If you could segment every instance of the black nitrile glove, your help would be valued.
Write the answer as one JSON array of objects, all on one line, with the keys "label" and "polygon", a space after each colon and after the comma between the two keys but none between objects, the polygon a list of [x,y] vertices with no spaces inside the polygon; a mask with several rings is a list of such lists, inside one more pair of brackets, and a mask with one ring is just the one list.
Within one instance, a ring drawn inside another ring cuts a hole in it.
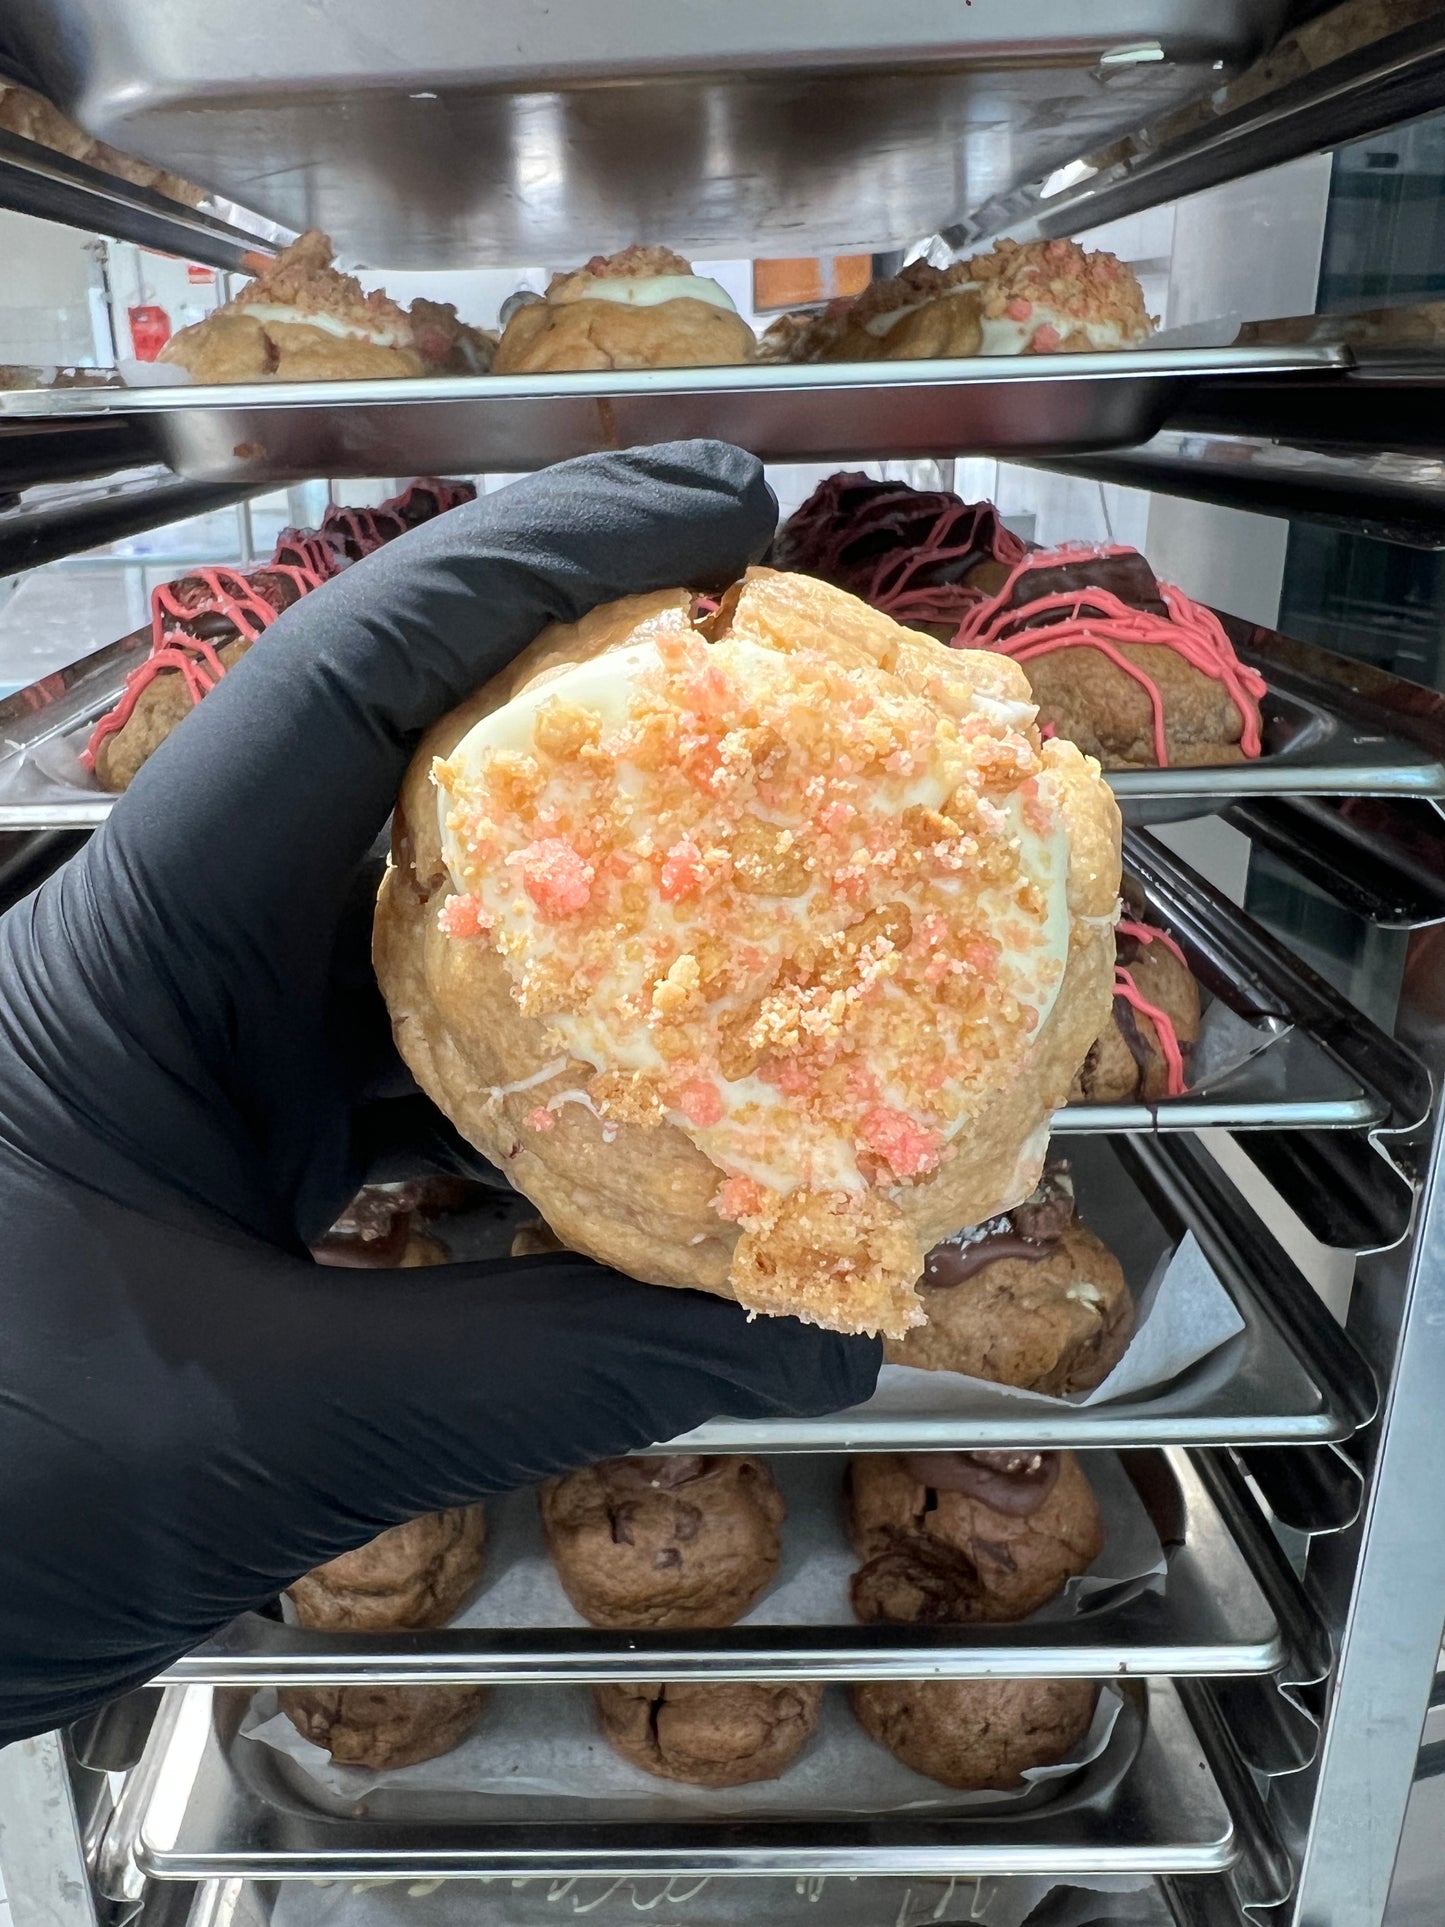
[{"label": "black nitrile glove", "polygon": [[354,885],[423,728],[510,660],[544,625],[630,591],[724,583],[763,547],[775,512],[757,462],[734,448],[705,441],[573,462],[446,514],[382,549],[284,614],[146,766],[85,850],[0,921],[0,1743],[70,1720],[151,1674],[245,1608],[390,1524],[676,1435],[711,1417],[827,1412],[867,1397],[877,1372],[878,1345],[829,1335],[701,1294],[648,1288],[573,1256],[378,1273],[316,1267],[305,1250],[347,1203],[380,1148],[444,1160],[460,1143],[398,1073],[377,994],[367,987]]}]

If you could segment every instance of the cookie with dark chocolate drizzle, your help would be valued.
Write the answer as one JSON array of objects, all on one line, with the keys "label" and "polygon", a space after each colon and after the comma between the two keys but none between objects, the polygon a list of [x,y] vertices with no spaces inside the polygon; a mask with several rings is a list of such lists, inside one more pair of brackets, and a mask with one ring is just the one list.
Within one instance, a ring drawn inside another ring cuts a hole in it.
[{"label": "cookie with dark chocolate drizzle", "polygon": [[1077,1218],[1068,1167],[1055,1163],[1031,1199],[985,1224],[966,1229],[930,1250],[919,1288],[928,1321],[899,1340],[885,1340],[885,1356],[890,1362],[934,1370],[944,1370],[1055,1395],[1088,1391],[1103,1380],[1122,1354],[1133,1327],[1133,1303],[1118,1260]]},{"label": "cookie with dark chocolate drizzle", "polygon": [[289,606],[381,543],[476,495],[473,485],[424,478],[378,509],[329,509],[320,530],[283,529],[270,562],[248,571],[224,565],[198,569],[158,587],[152,595],[149,653],[128,677],[118,703],[98,720],[79,760],[106,790],[122,793],[151,754]]},{"label": "cookie with dark chocolate drizzle", "polygon": [[1025,544],[1005,527],[993,503],[968,503],[949,491],[918,491],[905,484],[874,480],[859,472],[842,472],[826,479],[778,532],[769,559],[773,567],[814,575],[854,594],[903,623],[949,641],[963,615],[999,587],[1025,552]]},{"label": "cookie with dark chocolate drizzle", "polygon": [[852,1461],[846,1487],[851,1540],[862,1564],[850,1583],[855,1614],[864,1623],[955,1624],[1020,1620],[1050,1601],[1070,1578],[1083,1573],[1103,1549],[1103,1525],[1093,1493],[1074,1454],[1024,1450],[866,1456]]}]

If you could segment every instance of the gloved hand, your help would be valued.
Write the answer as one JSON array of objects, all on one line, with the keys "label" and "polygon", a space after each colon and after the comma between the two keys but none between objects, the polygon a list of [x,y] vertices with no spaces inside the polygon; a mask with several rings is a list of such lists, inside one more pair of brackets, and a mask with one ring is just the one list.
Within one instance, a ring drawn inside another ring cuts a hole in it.
[{"label": "gloved hand", "polygon": [[358,865],[382,828],[422,729],[512,658],[544,626],[627,592],[731,579],[769,538],[775,508],[754,459],[720,443],[694,443],[573,462],[460,508],[396,540],[286,612],[144,768],[90,844],[0,924],[0,1743],[64,1722],[139,1681],[306,1570],[401,1520],[671,1437],[710,1417],[827,1412],[869,1395],[879,1349],[694,1293],[645,1287],[573,1256],[376,1273],[315,1267],[305,1250],[350,1199],[375,1148],[413,1136],[461,1146],[400,1076],[362,955],[367,920],[346,914]]}]

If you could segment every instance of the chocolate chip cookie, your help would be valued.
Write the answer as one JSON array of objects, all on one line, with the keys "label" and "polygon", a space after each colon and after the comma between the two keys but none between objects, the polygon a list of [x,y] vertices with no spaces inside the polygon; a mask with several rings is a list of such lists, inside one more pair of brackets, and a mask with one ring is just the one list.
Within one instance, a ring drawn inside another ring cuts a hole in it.
[{"label": "chocolate chip cookie", "polygon": [[1119,1261],[1077,1218],[1068,1170],[1056,1165],[1049,1170],[1037,1192],[1021,1206],[942,1242],[929,1252],[918,1288],[928,1321],[899,1340],[884,1340],[888,1361],[930,1370],[945,1370],[1054,1395],[1090,1390],[1104,1380],[1122,1355],[1133,1329],[1133,1305]]},{"label": "chocolate chip cookie", "polygon": [[600,1684],[593,1689],[603,1737],[623,1757],[650,1774],[695,1785],[718,1788],[777,1778],[798,1756],[817,1724],[823,1689],[821,1682],[773,1683],[617,1683]]},{"label": "chocolate chip cookie", "polygon": [[363,1545],[303,1575],[288,1590],[299,1625],[326,1630],[377,1631],[441,1627],[452,1618],[473,1589],[481,1571],[485,1541],[484,1507],[479,1504],[429,1514],[390,1529]]},{"label": "chocolate chip cookie", "polygon": [[846,1488],[850,1538],[862,1565],[849,1586],[855,1613],[863,1623],[954,1624],[1019,1620],[1054,1598],[1069,1578],[1083,1573],[1103,1549],[1104,1533],[1097,1501],[1074,1453],[1015,1450],[862,1456],[851,1461]]},{"label": "chocolate chip cookie", "polygon": [[1098,1689],[1097,1682],[1086,1680],[961,1679],[932,1681],[859,1683],[852,1686],[852,1708],[864,1729],[907,1767],[958,1790],[1014,1790],[1023,1785],[1023,1771],[1063,1761],[1090,1726]]},{"label": "chocolate chip cookie", "polygon": [[280,1707],[304,1738],[328,1751],[334,1764],[383,1769],[402,1767],[441,1755],[462,1742],[479,1718],[487,1689],[482,1686],[314,1686],[280,1690]]},{"label": "chocolate chip cookie", "polygon": [[614,1459],[546,1484],[539,1499],[549,1549],[565,1592],[579,1612],[594,1625],[605,1629],[723,1627],[733,1624],[756,1603],[776,1575],[784,1502],[764,1462],[753,1457],[680,1457]]}]

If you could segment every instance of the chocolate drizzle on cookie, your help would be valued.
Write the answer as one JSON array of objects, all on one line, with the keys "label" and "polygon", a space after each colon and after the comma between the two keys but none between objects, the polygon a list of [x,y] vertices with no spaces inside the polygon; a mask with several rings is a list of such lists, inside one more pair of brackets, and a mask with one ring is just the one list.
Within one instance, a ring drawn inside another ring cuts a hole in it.
[{"label": "chocolate drizzle on cookie", "polygon": [[825,480],[780,530],[769,558],[772,567],[811,574],[847,590],[904,623],[954,625],[962,612],[1002,586],[1010,567],[1024,555],[1024,544],[1004,526],[993,503],[970,504],[947,491],[917,491],[901,483],[878,481],[857,472],[841,472]]},{"label": "chocolate drizzle on cookie", "polygon": [[902,1461],[913,1476],[933,1490],[959,1492],[993,1510],[1014,1517],[1030,1517],[1042,1507],[1059,1479],[1061,1461],[1058,1452],[1017,1450],[984,1450],[925,1454],[905,1454]]},{"label": "chocolate drizzle on cookie", "polygon": [[1147,1082],[1150,1066],[1150,1055],[1148,1047],[1139,1030],[1135,1012],[1131,1005],[1123,998],[1116,998],[1113,1007],[1113,1017],[1118,1032],[1137,1068],[1138,1074],[1138,1089],[1142,1090]]},{"label": "chocolate drizzle on cookie", "polygon": [[1133,550],[1083,550],[1074,558],[1065,549],[1045,565],[1032,567],[1013,581],[1007,606],[1023,611],[1019,626],[1030,627],[1045,625],[1057,618],[1047,611],[1031,615],[1028,606],[1052,595],[1077,593],[1091,589],[1105,590],[1126,605],[1164,618],[1168,611],[1160,593],[1158,580],[1144,556]]},{"label": "chocolate drizzle on cookie", "polygon": [[922,1290],[954,1289],[970,1280],[988,1265],[1006,1258],[1039,1263],[1052,1255],[1075,1216],[1073,1184],[1065,1161],[1050,1166],[1033,1195],[1012,1210],[962,1231],[929,1250],[919,1285]]}]

